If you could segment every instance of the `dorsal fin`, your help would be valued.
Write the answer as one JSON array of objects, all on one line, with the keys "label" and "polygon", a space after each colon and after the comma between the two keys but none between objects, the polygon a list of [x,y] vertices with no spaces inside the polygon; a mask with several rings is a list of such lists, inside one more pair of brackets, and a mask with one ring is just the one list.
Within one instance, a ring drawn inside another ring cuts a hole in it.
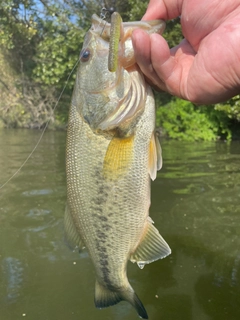
[{"label": "dorsal fin", "polygon": [[157,171],[159,171],[162,167],[162,151],[159,139],[159,135],[156,131],[155,134],[155,141],[156,145],[157,159]]},{"label": "dorsal fin", "polygon": [[157,171],[161,169],[162,165],[162,155],[160,143],[158,138],[155,133],[152,133],[152,136],[149,145],[149,174],[152,180],[155,180],[157,176]]}]

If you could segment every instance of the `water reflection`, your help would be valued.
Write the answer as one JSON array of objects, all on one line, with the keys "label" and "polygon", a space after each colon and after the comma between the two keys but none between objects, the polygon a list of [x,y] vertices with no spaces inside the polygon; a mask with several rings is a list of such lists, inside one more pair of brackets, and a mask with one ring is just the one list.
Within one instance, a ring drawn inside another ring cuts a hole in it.
[{"label": "water reflection", "polygon": [[53,190],[47,189],[43,189],[41,190],[34,190],[26,191],[22,193],[25,196],[30,196],[43,195],[50,194],[54,191]]},{"label": "water reflection", "polygon": [[[165,140],[162,144],[164,159],[164,166],[153,185],[152,196],[151,216],[163,236],[171,246],[173,252],[171,256],[163,260],[151,264],[141,270],[135,265],[129,264],[129,280],[147,309],[150,319],[155,320],[163,319],[168,320],[210,320],[240,319],[240,308],[238,304],[240,297],[240,191],[240,143],[183,143]],[[1,319],[8,320],[20,319],[24,315],[31,319],[57,319],[62,320],[93,319],[130,320],[138,318],[131,306],[123,302],[114,307],[103,310],[96,310],[93,301],[95,279],[93,267],[86,252],[72,252],[65,244],[63,234],[63,215],[66,201],[64,164],[65,150],[65,132],[47,132],[43,140],[33,157],[17,177],[8,184],[0,193],[0,297]],[[34,131],[2,130],[0,134],[0,184],[4,182],[25,159],[37,140],[40,132]]]},{"label": "water reflection", "polygon": [[13,257],[7,257],[2,260],[2,281],[4,284],[5,290],[5,294],[4,294],[2,303],[6,304],[10,304],[16,302],[17,298],[20,296],[21,292],[21,286],[23,281],[24,267],[19,259],[17,259]]}]

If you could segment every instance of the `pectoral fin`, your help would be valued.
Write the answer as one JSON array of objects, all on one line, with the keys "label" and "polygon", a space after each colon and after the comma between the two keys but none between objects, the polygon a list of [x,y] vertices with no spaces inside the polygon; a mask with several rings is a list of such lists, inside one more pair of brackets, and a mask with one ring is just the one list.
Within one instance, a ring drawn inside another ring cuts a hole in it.
[{"label": "pectoral fin", "polygon": [[84,249],[84,245],[77,230],[69,210],[68,206],[66,205],[65,213],[64,218],[64,223],[65,239],[69,247],[73,250],[77,248],[82,249]]},{"label": "pectoral fin", "polygon": [[161,169],[162,165],[162,156],[161,147],[157,136],[155,135],[157,134],[152,133],[152,135],[149,146],[149,174],[152,180],[155,180],[157,176],[157,171]]},{"label": "pectoral fin", "polygon": [[153,222],[149,217],[148,219],[146,228],[145,233],[140,243],[134,253],[131,255],[130,260],[132,263],[137,262],[138,266],[142,269],[145,265],[150,263],[159,259],[161,259],[167,256],[171,253],[171,249],[170,248],[166,242],[159,233],[157,229],[153,226]]},{"label": "pectoral fin", "polygon": [[124,138],[113,138],[110,143],[109,145],[104,159],[103,170],[104,177],[107,179],[111,179],[115,180],[123,176],[129,169],[131,165],[133,157],[134,136],[130,136],[132,137]]}]

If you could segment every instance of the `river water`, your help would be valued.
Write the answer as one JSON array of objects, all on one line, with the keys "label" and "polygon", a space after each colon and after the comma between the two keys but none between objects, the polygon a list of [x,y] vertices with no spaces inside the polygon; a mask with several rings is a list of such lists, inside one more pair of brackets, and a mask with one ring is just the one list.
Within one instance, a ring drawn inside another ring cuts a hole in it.
[{"label": "river water", "polygon": [[[172,254],[163,260],[152,263],[141,270],[134,264],[129,263],[128,270],[129,280],[146,308],[151,320],[240,320],[240,142],[194,143],[187,143],[172,141],[162,141],[164,165],[152,187],[152,202],[150,214],[160,232],[172,248]],[[86,252],[72,252],[64,242],[63,231],[63,219],[66,197],[65,168],[65,132],[52,132],[48,131],[44,136],[36,151],[17,176],[8,183],[0,192],[0,320],[26,319],[39,320],[127,320],[139,319],[136,313],[128,303],[123,302],[113,307],[102,310],[95,309],[93,301],[95,279],[92,265]],[[26,158],[39,138],[40,132],[25,130],[0,130],[0,185],[4,183],[18,168]]]}]

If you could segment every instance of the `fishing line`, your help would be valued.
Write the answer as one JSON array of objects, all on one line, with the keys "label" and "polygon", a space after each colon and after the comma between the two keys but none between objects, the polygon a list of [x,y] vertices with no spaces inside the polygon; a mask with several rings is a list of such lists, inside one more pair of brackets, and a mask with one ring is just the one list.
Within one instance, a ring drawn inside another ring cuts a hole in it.
[{"label": "fishing line", "polygon": [[[37,142],[34,148],[33,149],[21,165],[16,171],[5,183],[0,186],[0,190],[1,189],[17,175],[24,166],[26,163],[28,161],[35,151],[40,143],[43,136],[51,120],[50,118],[45,125]],[[79,62],[79,59],[78,59],[73,68],[69,74],[65,84],[57,100],[53,109],[53,114],[65,90],[69,80],[72,74]]]},{"label": "fishing line", "polygon": [[[8,180],[0,186],[0,190],[8,184],[21,170],[22,169],[33,154],[39,145],[46,130],[50,122],[50,118],[45,125],[35,146],[28,156],[27,157],[20,166]],[[81,58],[84,53],[83,50],[89,46],[90,40],[83,49],[77,61],[73,67],[67,78],[66,82],[56,102],[53,109],[53,113],[54,113],[59,102],[65,90],[69,80],[71,76],[78,64]],[[106,19],[109,12],[106,8],[102,8],[101,10],[100,17],[103,21],[104,20]],[[107,22],[105,21],[101,35],[104,30],[105,26]],[[100,21],[99,24],[98,26],[100,26]]]}]

